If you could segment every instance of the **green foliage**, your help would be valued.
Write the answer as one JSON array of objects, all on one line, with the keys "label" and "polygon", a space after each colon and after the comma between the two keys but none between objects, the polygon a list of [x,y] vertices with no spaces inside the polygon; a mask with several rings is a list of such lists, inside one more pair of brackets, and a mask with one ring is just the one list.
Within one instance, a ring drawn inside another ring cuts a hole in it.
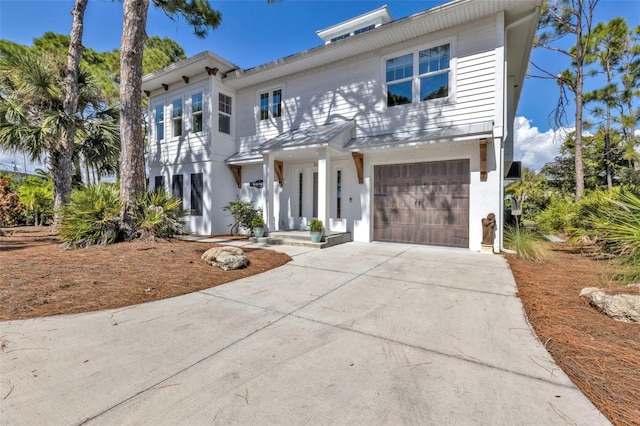
[{"label": "green foliage", "polygon": [[261,215],[257,215],[252,219],[251,223],[251,227],[254,228],[263,228],[265,224],[264,220]]},{"label": "green foliage", "polygon": [[589,218],[593,223],[593,230],[606,244],[609,250],[614,254],[619,256],[624,263],[635,265],[640,265],[640,192],[634,192],[627,190],[621,190],[617,199],[607,197],[602,200],[602,208],[590,212]]},{"label": "green foliage", "polygon": [[54,213],[53,184],[50,178],[35,176],[28,176],[20,181],[18,188],[18,192],[20,201],[25,208],[25,214],[27,222],[31,222],[36,226],[43,224],[52,218]]},{"label": "green foliage", "polygon": [[208,29],[213,29],[217,28],[221,21],[222,17],[220,12],[212,9],[208,0],[152,0],[155,6],[162,9],[170,18],[175,20],[179,15],[183,17],[188,24],[193,27],[194,33],[198,37],[203,38],[207,35]]},{"label": "green foliage", "polygon": [[505,228],[504,241],[506,247],[512,250],[515,250],[519,258],[530,261],[539,262],[549,258],[551,253],[549,248],[544,242],[539,234],[531,229],[519,226]]},{"label": "green foliage", "polygon": [[0,180],[0,226],[16,225],[20,220],[23,213],[23,207],[19,200],[18,194],[13,190],[11,179],[3,177]]},{"label": "green foliage", "polygon": [[62,218],[59,229],[59,237],[71,247],[76,248],[99,244],[104,245],[118,241],[121,221],[120,215],[121,205],[118,188],[114,184],[101,183],[92,185],[80,190],[74,190],[71,195],[69,204],[62,209]]},{"label": "green foliage", "polygon": [[545,208],[549,200],[549,195],[547,191],[547,180],[545,176],[530,169],[524,168],[522,171],[521,179],[506,187],[505,192],[513,196],[523,212],[520,222],[532,218],[540,211]]},{"label": "green foliage", "polygon": [[258,216],[262,218],[262,208],[254,208],[251,201],[244,201],[237,197],[236,201],[229,202],[227,206],[223,207],[223,211],[227,211],[234,217],[234,223],[229,225],[231,228],[231,234],[238,234],[242,229],[247,230],[251,228],[254,218]]},{"label": "green foliage", "polygon": [[315,218],[310,221],[309,226],[310,232],[321,232],[323,228],[323,222],[320,220]]},{"label": "green foliage", "polygon": [[539,231],[552,234],[565,232],[567,230],[569,223],[569,215],[575,203],[574,204],[573,198],[559,195],[553,195],[550,199],[550,201],[546,208],[538,213],[535,217],[536,226]]},{"label": "green foliage", "polygon": [[184,233],[185,226],[182,220],[187,212],[181,209],[181,200],[167,193],[164,188],[159,188],[155,191],[150,193],[148,192],[138,196],[136,201],[137,207],[136,222],[141,238],[153,240],[157,238],[171,238]]}]

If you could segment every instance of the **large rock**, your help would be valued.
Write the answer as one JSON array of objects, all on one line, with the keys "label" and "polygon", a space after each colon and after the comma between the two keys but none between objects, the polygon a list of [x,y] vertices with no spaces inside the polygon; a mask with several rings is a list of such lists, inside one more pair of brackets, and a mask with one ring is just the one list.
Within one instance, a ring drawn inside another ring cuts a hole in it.
[{"label": "large rock", "polygon": [[248,259],[241,248],[230,246],[224,246],[222,247],[215,247],[210,249],[203,253],[202,260],[213,266],[217,266],[224,270],[229,270],[238,269],[246,267],[248,263]]},{"label": "large rock", "polygon": [[584,289],[580,292],[580,296],[589,300],[590,304],[598,308],[611,317],[617,320],[625,322],[635,322],[640,323],[640,294],[618,294],[612,295],[606,294],[603,290],[596,288],[590,287]]}]

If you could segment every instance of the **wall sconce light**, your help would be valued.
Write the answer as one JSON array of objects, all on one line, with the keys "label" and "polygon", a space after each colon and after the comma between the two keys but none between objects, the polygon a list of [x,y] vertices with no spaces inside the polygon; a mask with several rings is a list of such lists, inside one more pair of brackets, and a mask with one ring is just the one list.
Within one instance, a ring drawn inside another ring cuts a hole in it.
[{"label": "wall sconce light", "polygon": [[251,182],[249,183],[250,187],[254,187],[259,189],[263,188],[264,184],[263,180],[257,180],[253,182]]}]

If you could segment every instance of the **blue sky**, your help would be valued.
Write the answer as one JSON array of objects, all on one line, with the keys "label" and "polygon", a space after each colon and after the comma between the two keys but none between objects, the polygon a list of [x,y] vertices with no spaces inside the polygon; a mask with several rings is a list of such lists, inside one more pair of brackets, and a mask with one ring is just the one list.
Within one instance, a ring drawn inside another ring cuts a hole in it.
[{"label": "blue sky", "polygon": [[[148,19],[147,34],[170,37],[180,43],[188,57],[208,49],[244,68],[260,65],[323,44],[314,32],[387,4],[393,17],[399,19],[446,2],[444,1],[413,1],[399,0],[377,1],[329,1],[286,0],[269,5],[266,0],[210,0],[213,7],[222,13],[222,25],[203,39],[198,39],[184,21],[171,21],[161,12],[152,7]],[[545,162],[552,160],[560,144],[555,131],[550,128],[547,117],[557,103],[557,90],[554,82],[529,78],[525,82],[518,110],[516,160],[523,160],[525,165],[537,169]],[[67,35],[70,31],[73,0],[0,0],[0,38],[31,46],[33,40],[49,31]],[[85,18],[84,45],[99,51],[110,51],[119,47],[122,27],[122,3],[110,0],[89,0]],[[605,21],[617,16],[624,16],[632,27],[640,24],[640,0],[601,0],[597,10],[598,21]],[[556,73],[568,66],[563,57],[543,51],[534,51],[532,60]],[[21,156],[7,156],[0,153],[0,162],[15,161],[21,166]]]}]

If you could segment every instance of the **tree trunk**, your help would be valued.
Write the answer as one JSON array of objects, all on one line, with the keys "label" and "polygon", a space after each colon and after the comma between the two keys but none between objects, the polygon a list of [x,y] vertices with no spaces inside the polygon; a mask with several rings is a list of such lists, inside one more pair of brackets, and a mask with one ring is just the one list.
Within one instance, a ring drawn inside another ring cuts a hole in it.
[{"label": "tree trunk", "polygon": [[63,109],[66,121],[62,132],[60,144],[57,150],[56,161],[56,170],[51,173],[55,175],[54,186],[54,207],[55,211],[54,226],[58,226],[60,219],[60,209],[67,204],[72,187],[73,155],[76,126],[75,125],[75,116],[77,111],[79,94],[78,83],[79,66],[82,53],[84,49],[82,43],[84,14],[89,0],[76,0],[75,7],[71,12],[73,17],[65,79],[65,95],[63,103]]},{"label": "tree trunk", "polygon": [[576,200],[580,199],[584,191],[585,186],[584,177],[584,167],[582,151],[583,146],[582,139],[583,101],[584,71],[584,60],[586,52],[585,42],[583,39],[583,20],[584,16],[583,13],[584,9],[583,0],[577,0],[577,9],[576,14],[577,18],[576,29],[576,86],[575,90],[576,100],[576,111],[575,116],[576,120],[575,143],[575,163],[576,185]]},{"label": "tree trunk", "polygon": [[143,49],[146,38],[146,23],[149,4],[149,0],[125,0],[124,5],[123,34],[122,32],[120,59],[121,63],[120,97],[121,101],[120,126],[121,140],[120,169],[120,197],[123,204],[122,216],[125,227],[126,237],[130,238],[134,232],[133,217],[136,195],[144,191],[146,185],[143,130],[142,97],[141,87],[142,81],[142,67]]}]

